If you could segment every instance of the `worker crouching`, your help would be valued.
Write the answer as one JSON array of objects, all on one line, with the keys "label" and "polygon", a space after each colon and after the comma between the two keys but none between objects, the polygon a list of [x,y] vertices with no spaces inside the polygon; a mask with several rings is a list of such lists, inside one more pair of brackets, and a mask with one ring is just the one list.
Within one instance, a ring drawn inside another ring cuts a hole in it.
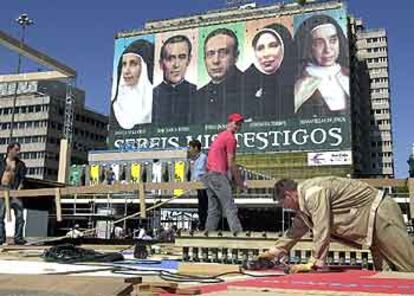
[{"label": "worker crouching", "polygon": [[324,269],[331,239],[347,244],[370,248],[373,256],[375,270],[391,270],[403,272],[414,272],[414,246],[407,232],[400,208],[394,200],[383,192],[361,181],[336,177],[320,177],[307,180],[298,184],[294,181],[289,179],[282,179],[275,184],[275,198],[284,208],[296,210],[296,214],[291,227],[284,238],[279,239],[274,247],[259,256],[260,259],[272,260],[284,254],[289,253],[290,249],[311,229],[313,234],[313,255],[308,264],[301,264],[291,267],[291,272],[309,271],[313,269]]}]

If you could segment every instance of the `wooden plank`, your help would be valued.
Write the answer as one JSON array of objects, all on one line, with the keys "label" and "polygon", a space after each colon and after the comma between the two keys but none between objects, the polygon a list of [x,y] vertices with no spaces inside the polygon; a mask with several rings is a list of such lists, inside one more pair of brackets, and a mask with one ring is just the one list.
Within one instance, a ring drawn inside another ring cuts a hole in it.
[{"label": "wooden plank", "polygon": [[61,201],[61,197],[60,188],[55,188],[55,200],[56,214],[56,218],[58,222],[61,222],[62,220],[62,216]]},{"label": "wooden plank", "polygon": [[372,178],[374,179],[359,179],[360,181],[365,182],[375,187],[405,187],[407,184],[407,179],[376,179]]},{"label": "wooden plank", "polygon": [[176,294],[179,295],[201,295],[202,293],[201,289],[199,288],[179,288],[176,290]]},{"label": "wooden plank", "polygon": [[125,283],[123,278],[77,276],[40,275],[0,275],[0,294],[4,296],[6,291],[15,293],[15,295],[29,295],[28,292],[37,292],[34,294],[39,295],[43,292],[47,295],[56,294],[62,294],[70,296],[88,296],[92,295],[111,296],[116,295],[120,296],[129,295],[133,290],[133,285],[130,283]]},{"label": "wooden plank", "polygon": [[[274,234],[268,233],[269,238],[260,238],[254,233],[252,233],[252,237],[239,237],[225,236],[221,237],[191,236],[178,236],[175,240],[175,246],[180,247],[217,248],[240,249],[268,249],[274,246],[274,245],[277,240],[278,234]],[[332,241],[330,244],[330,251],[335,252],[362,252],[360,251],[369,252],[369,249],[360,249],[340,243],[336,241]],[[296,244],[292,250],[308,251],[312,251],[314,245],[311,238],[303,238]]]},{"label": "wooden plank", "polygon": [[57,71],[43,71],[41,72],[31,72],[18,74],[14,74],[0,75],[0,83],[24,82],[35,81],[56,80],[62,79],[67,77],[67,76]]},{"label": "wooden plank", "polygon": [[213,276],[218,275],[222,273],[233,272],[237,273],[241,268],[237,265],[219,264],[213,263],[181,263],[178,268],[178,272],[182,274],[188,274],[200,276]]},{"label": "wooden plank", "polygon": [[409,196],[410,200],[410,214],[412,221],[414,218],[414,178],[410,178],[408,181]]},{"label": "wooden plank", "polygon": [[146,209],[145,192],[145,187],[143,183],[139,183],[138,186],[138,192],[140,204],[140,217],[142,218],[146,218]]},{"label": "wooden plank", "polygon": [[54,59],[44,53],[37,50],[31,47],[10,35],[0,30],[0,45],[2,45],[17,53],[21,54],[27,58],[31,59],[31,60],[40,64],[51,68],[59,72],[63,75],[68,78],[77,76],[77,72],[73,69]]},{"label": "wooden plank", "polygon": [[6,216],[6,220],[7,222],[11,222],[12,221],[11,216],[10,199],[10,195],[9,190],[5,190],[4,192],[5,206]]},{"label": "wooden plank", "polygon": [[[113,185],[100,185],[76,187],[71,187],[61,188],[61,195],[69,196],[76,194],[80,195],[85,194],[113,194],[129,192],[134,193],[137,189],[136,184],[115,184]],[[200,182],[190,182],[176,183],[170,182],[172,183],[145,183],[145,189],[149,191],[154,190],[162,190],[171,191],[175,189],[182,189],[186,191],[201,189],[205,188],[204,184]],[[10,190],[10,197],[30,197],[34,198],[43,197],[52,197],[56,194],[54,188],[46,188],[42,189],[27,189],[18,191],[14,190]],[[395,187],[402,187],[407,185],[407,179],[360,179],[363,181],[377,187],[386,187],[390,186]],[[247,182],[250,189],[267,189],[272,188],[277,180],[251,180]],[[4,192],[0,192],[0,198],[4,198]]]},{"label": "wooden plank", "polygon": [[61,139],[60,142],[59,164],[58,177],[58,182],[66,184],[69,180],[69,172],[70,162],[71,150],[68,139]]},{"label": "wooden plank", "polygon": [[119,151],[99,152],[95,152],[89,153],[88,159],[89,163],[98,162],[112,162],[121,161],[125,162],[130,161],[142,161],[146,160],[151,161],[154,159],[161,159],[159,160],[168,159],[187,159],[187,150],[166,150],[164,151],[139,151],[125,152]]}]

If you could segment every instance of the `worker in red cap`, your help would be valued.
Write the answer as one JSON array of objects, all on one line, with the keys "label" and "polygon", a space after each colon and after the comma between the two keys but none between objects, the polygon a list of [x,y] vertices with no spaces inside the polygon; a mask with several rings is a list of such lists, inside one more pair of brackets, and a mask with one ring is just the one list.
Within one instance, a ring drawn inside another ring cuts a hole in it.
[{"label": "worker in red cap", "polygon": [[238,168],[235,162],[237,142],[235,135],[240,129],[245,117],[238,113],[233,113],[228,116],[228,121],[227,128],[219,134],[212,144],[208,153],[207,166],[207,173],[201,179],[207,188],[208,200],[208,211],[205,231],[213,231],[217,230],[223,211],[225,213],[230,230],[234,233],[242,231],[242,227],[238,215],[238,209],[234,202],[232,195],[230,182],[232,178],[236,181],[237,185],[242,188],[246,187],[242,179]]}]

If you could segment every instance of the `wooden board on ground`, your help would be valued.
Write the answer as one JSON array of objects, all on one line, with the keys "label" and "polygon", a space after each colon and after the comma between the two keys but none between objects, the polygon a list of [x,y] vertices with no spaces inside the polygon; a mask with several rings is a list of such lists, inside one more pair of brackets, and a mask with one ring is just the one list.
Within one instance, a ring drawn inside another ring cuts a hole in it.
[{"label": "wooden board on ground", "polygon": [[329,296],[367,296],[384,296],[389,294],[374,293],[358,292],[352,292],[346,291],[342,292],[334,291],[328,291],[306,290],[301,290],[279,289],[251,288],[247,287],[237,287],[229,286],[227,291],[209,293],[208,296]]},{"label": "wooden board on ground", "polygon": [[37,275],[0,275],[0,295],[9,295],[4,293],[14,292],[14,295],[32,295],[27,292],[33,292],[33,295],[44,295],[87,296],[93,295],[108,296],[119,295],[117,296],[129,295],[133,290],[133,285],[130,283],[125,283],[124,278],[94,277],[54,276]]},{"label": "wooden board on ground", "polygon": [[381,272],[374,275],[369,277],[369,278],[386,279],[408,279],[413,280],[414,278],[414,273],[410,272]]},{"label": "wooden board on ground", "polygon": [[207,276],[215,276],[224,273],[233,272],[237,275],[241,275],[236,273],[240,270],[239,266],[235,265],[231,265],[211,263],[181,263],[178,268],[178,272],[182,274],[198,275]]}]

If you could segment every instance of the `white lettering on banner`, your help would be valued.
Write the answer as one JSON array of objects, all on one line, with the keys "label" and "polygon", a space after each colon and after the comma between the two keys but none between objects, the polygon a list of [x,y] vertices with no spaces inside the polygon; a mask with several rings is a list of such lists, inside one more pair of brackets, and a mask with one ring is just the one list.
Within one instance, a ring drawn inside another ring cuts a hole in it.
[{"label": "white lettering on banner", "polygon": [[248,148],[254,148],[255,146],[255,144],[256,136],[254,132],[243,133],[244,139],[244,146]]},{"label": "white lettering on banner", "polygon": [[257,146],[256,147],[257,149],[262,150],[266,149],[268,147],[269,143],[269,142],[267,138],[267,134],[264,132],[260,132],[256,134],[256,136],[257,140],[263,144],[261,147],[259,144],[259,142]]},{"label": "white lettering on banner", "polygon": [[[236,134],[239,147],[251,149],[257,149],[262,150],[271,149],[278,150],[278,148],[298,149],[310,146],[314,148],[323,147],[337,147],[344,143],[344,136],[341,128],[336,127],[325,130],[321,128],[312,129],[308,130],[304,129],[279,131],[257,132],[258,133],[250,132],[240,133]],[[131,147],[142,148],[176,148],[182,146],[186,146],[189,141],[196,139],[200,141],[204,149],[208,149],[216,138],[218,134],[203,134],[201,135],[188,135],[168,137],[167,136],[146,138],[140,138],[126,137],[122,139],[116,139],[114,143],[115,148],[121,148],[126,144]]]},{"label": "white lettering on banner", "polygon": [[332,128],[328,130],[328,135],[332,138],[336,139],[337,141],[336,143],[332,143],[331,146],[335,147],[340,145],[343,141],[343,139],[341,133],[341,129],[339,128]]},{"label": "white lettering on banner", "polygon": [[[179,138],[180,137],[171,137],[173,138],[169,138],[168,141],[169,147],[178,148],[180,147]],[[166,147],[162,147],[160,148],[164,148]]]},{"label": "white lettering on banner", "polygon": [[[312,131],[310,136],[313,143],[318,144],[320,144],[325,143],[327,138],[326,131],[320,128],[319,128]],[[319,142],[317,139],[318,134],[320,131],[321,139]]]},{"label": "white lettering on banner", "polygon": [[[296,131],[295,131],[292,136],[292,141],[297,145],[304,145],[307,141],[309,137],[306,133],[307,131],[305,129],[301,129]],[[302,135],[301,139],[303,140],[300,143],[297,137],[299,134],[300,132]]]}]

